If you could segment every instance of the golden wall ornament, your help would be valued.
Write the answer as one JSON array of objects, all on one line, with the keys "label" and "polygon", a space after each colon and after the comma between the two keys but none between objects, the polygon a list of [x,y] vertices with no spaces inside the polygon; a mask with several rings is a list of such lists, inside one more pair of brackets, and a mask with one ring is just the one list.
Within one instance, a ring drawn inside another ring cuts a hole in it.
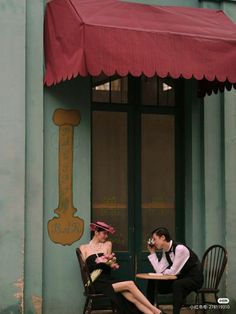
[{"label": "golden wall ornament", "polygon": [[64,245],[70,245],[82,237],[84,230],[84,220],[74,216],[77,210],[73,204],[73,147],[74,127],[78,126],[80,122],[80,114],[79,110],[72,110],[56,109],[53,115],[53,121],[59,128],[59,200],[59,205],[54,211],[59,217],[54,217],[48,221],[48,232],[51,240],[56,243]]}]

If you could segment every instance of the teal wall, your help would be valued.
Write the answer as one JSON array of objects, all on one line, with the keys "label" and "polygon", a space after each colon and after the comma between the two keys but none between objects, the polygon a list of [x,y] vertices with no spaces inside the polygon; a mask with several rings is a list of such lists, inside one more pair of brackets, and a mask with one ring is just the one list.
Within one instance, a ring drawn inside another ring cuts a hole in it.
[{"label": "teal wall", "polygon": [[1,250],[0,265],[0,312],[6,309],[9,314],[11,309],[16,313],[20,310],[23,295],[24,269],[24,242],[25,234],[24,230],[25,206],[25,132],[26,72],[26,53],[25,49],[26,41],[25,35],[26,29],[26,5],[25,0],[0,0],[0,40],[1,44],[0,53],[0,101],[1,111],[0,115],[1,119],[0,124],[0,142],[1,146],[0,153],[1,158],[0,169],[0,246]]},{"label": "teal wall", "polygon": [[229,257],[229,261],[227,267],[226,290],[226,295],[230,298],[231,302],[231,312],[232,314],[236,312],[236,298],[235,294],[236,288],[236,243],[236,233],[235,229],[236,221],[236,192],[235,194],[236,188],[236,131],[236,92],[234,91],[225,94],[224,99],[225,103],[224,110],[224,118],[225,130],[224,134],[225,156],[225,236],[224,236]]},{"label": "teal wall", "polygon": [[[231,312],[232,314],[236,312],[236,298],[235,294],[236,288],[236,240],[236,233],[235,229],[236,221],[236,182],[236,111],[236,93],[234,89],[233,91],[224,93],[224,120],[223,122],[225,126],[224,135],[225,167],[224,171],[225,177],[225,237],[226,247],[228,251],[229,259],[226,278],[226,294],[230,299],[231,303]],[[236,23],[236,2],[223,2],[221,7]]]},{"label": "teal wall", "polygon": [[204,237],[205,247],[217,243],[221,244],[226,247],[228,254],[228,261],[224,279],[221,286],[220,296],[229,298],[231,309],[229,313],[236,313],[236,300],[235,296],[236,286],[236,259],[235,255],[236,245],[235,241],[236,235],[235,229],[236,219],[235,213],[236,197],[235,189],[236,179],[236,162],[235,164],[236,148],[235,142],[236,136],[236,125],[235,121],[236,113],[235,91],[227,92],[223,95],[213,95],[204,99],[204,154],[204,160],[203,164],[204,172],[204,212],[205,228]]},{"label": "teal wall", "polygon": [[[44,196],[43,261],[43,313],[53,314],[78,313],[84,301],[81,279],[77,260],[75,250],[81,243],[87,243],[89,240],[89,227],[91,207],[90,203],[91,175],[90,165],[91,161],[90,134],[90,78],[78,78],[50,88],[45,88],[44,111]],[[73,191],[74,207],[78,209],[75,215],[77,215],[85,221],[85,226],[84,233],[81,239],[70,246],[65,246],[52,242],[48,236],[47,227],[47,222],[55,216],[54,210],[58,205],[58,138],[59,128],[52,121],[53,112],[58,108],[67,109],[80,109],[81,120],[80,124],[74,128],[74,144]]]},{"label": "teal wall", "polygon": [[[90,220],[90,110],[89,79],[75,80],[50,89],[43,90],[43,30],[44,0],[1,0],[0,5],[0,39],[1,43],[0,56],[0,62],[1,70],[0,75],[1,91],[0,95],[1,115],[0,131],[1,154],[0,174],[1,178],[0,201],[1,206],[0,233],[1,252],[0,265],[0,313],[68,313],[77,313],[83,302],[81,282],[74,248],[80,244],[78,242],[70,247],[63,247],[50,241],[47,232],[47,221],[54,216],[53,210],[57,205],[58,200],[57,161],[57,128],[51,121],[52,112],[58,107],[63,108],[70,108],[75,107],[80,109],[82,117],[81,123],[75,133],[74,200],[75,207],[79,209],[78,213],[85,221],[86,226]],[[89,237],[87,227],[80,242],[87,242]]]},{"label": "teal wall", "polygon": [[201,257],[208,246],[215,244],[220,244],[226,247],[228,254],[228,262],[225,274],[221,284],[219,296],[230,298],[230,313],[236,313],[236,300],[235,296],[236,286],[236,255],[235,257],[236,245],[235,241],[236,235],[235,229],[236,221],[235,209],[236,203],[236,165],[235,161],[236,151],[236,104],[235,100],[236,92],[232,91],[221,94],[206,96],[203,101],[195,96],[197,89],[196,82],[192,80],[186,82],[185,104],[186,108],[185,127],[185,140],[186,144],[185,159],[186,178],[185,179],[185,234],[187,244],[195,250]]},{"label": "teal wall", "polygon": [[[205,178],[204,182],[205,186],[205,220],[206,247],[211,244],[216,243],[220,243],[226,247],[228,254],[228,262],[223,282],[221,286],[221,296],[230,298],[230,309],[229,313],[236,313],[236,299],[235,295],[236,287],[236,258],[235,254],[236,250],[236,234],[235,230],[236,220],[236,214],[235,210],[236,206],[236,161],[236,148],[235,144],[236,132],[236,111],[235,91],[230,91],[223,94],[213,95],[204,99],[204,144],[205,148],[204,152],[205,160],[204,166],[205,172]],[[205,7],[223,10],[236,23],[236,3],[233,1],[223,1],[219,3],[212,1],[204,1],[201,6]]]}]

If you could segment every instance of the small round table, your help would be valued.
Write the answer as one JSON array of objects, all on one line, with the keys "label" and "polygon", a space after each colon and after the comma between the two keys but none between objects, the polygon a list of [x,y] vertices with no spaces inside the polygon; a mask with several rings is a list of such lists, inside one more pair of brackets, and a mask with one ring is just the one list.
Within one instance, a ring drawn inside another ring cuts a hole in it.
[{"label": "small round table", "polygon": [[[136,278],[150,280],[157,280],[155,281],[164,280],[176,280],[177,278],[177,276],[175,275],[168,275],[153,273],[137,273],[136,276]],[[158,293],[157,288],[157,284],[155,284],[154,297],[154,306],[158,307],[156,306],[158,305],[157,298]]]}]

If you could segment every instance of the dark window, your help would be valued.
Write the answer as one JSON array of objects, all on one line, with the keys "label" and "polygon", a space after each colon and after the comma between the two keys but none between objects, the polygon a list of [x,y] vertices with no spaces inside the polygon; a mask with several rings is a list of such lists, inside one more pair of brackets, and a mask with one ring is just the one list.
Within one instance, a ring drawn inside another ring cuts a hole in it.
[{"label": "dark window", "polygon": [[[139,96],[138,103],[139,105],[146,106],[171,107],[175,106],[175,90],[176,80],[169,78],[160,78],[156,77],[148,78],[144,75],[137,79],[138,81],[137,90],[135,94]],[[131,102],[128,99],[129,92],[128,87],[129,77],[122,77],[116,76],[108,77],[104,75],[100,75],[100,76],[92,78],[92,101],[96,103],[102,103],[127,104]]]},{"label": "dark window", "polygon": [[112,103],[118,103],[122,104],[122,103],[126,104],[128,101],[128,79],[127,77],[121,78],[117,76],[109,77],[107,77],[103,75],[102,75],[98,77],[94,77],[92,80],[92,98],[93,102]]}]

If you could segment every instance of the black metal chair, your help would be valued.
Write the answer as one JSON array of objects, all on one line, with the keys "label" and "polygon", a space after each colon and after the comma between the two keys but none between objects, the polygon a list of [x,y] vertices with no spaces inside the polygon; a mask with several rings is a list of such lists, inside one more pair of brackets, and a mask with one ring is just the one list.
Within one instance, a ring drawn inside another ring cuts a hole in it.
[{"label": "black metal chair", "polygon": [[[219,292],[219,285],[227,263],[227,251],[223,246],[219,245],[211,245],[205,252],[202,259],[202,263],[204,278],[204,283],[202,288],[197,291],[196,300],[196,304],[200,304],[199,301],[199,296],[201,296],[201,301],[203,305],[208,304],[218,304],[217,301],[218,297],[217,293]],[[215,302],[206,300],[206,295],[214,295]],[[203,307],[204,312],[206,312],[205,307]],[[221,312],[220,306],[218,309]]]},{"label": "black metal chair", "polygon": [[[112,313],[116,313],[115,310],[114,306],[112,302],[107,296],[102,293],[97,293],[94,287],[93,281],[92,281],[86,261],[84,261],[80,248],[76,248],[76,253],[80,267],[81,275],[83,281],[84,289],[84,294],[86,298],[85,304],[84,307],[83,314],[87,313],[90,314],[93,310],[94,301],[98,299],[102,299],[108,301],[109,301]],[[106,309],[102,309],[107,311],[107,306]]]}]

